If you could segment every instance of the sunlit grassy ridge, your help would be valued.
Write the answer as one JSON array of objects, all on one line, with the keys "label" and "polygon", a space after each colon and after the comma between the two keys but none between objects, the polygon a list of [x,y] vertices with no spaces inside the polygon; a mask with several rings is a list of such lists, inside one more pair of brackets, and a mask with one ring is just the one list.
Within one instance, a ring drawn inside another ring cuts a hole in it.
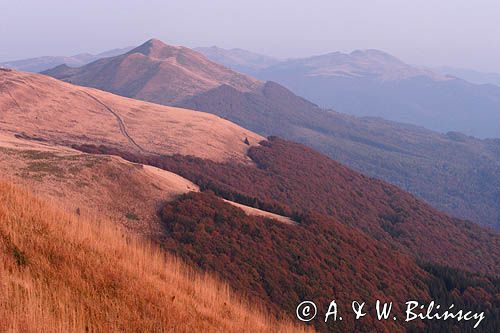
[{"label": "sunlit grassy ridge", "polygon": [[284,321],[278,322],[264,314],[263,310],[242,301],[224,284],[207,275],[192,271],[183,263],[170,256],[166,256],[154,246],[105,221],[96,221],[63,212],[53,203],[47,203],[35,198],[25,190],[0,182],[0,331],[45,332],[74,332],[85,331],[104,332],[127,331],[134,332],[161,331],[190,332],[227,332],[259,331],[285,332],[300,331],[300,327]]}]

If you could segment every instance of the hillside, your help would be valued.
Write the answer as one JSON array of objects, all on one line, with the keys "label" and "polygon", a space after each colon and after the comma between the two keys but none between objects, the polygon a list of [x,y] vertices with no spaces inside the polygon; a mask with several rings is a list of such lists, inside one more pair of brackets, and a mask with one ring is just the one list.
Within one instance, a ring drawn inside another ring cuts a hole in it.
[{"label": "hillside", "polygon": [[104,220],[94,220],[69,214],[52,205],[39,200],[26,191],[1,182],[0,187],[0,311],[0,331],[47,332],[86,332],[90,331],[107,332],[153,332],[166,331],[241,332],[250,327],[259,332],[299,332],[304,330],[289,322],[277,321],[266,315],[255,305],[244,302],[224,284],[208,275],[193,270],[172,256],[167,256],[155,246]]},{"label": "hillside", "polygon": [[463,79],[469,82],[477,84],[490,84],[500,86],[500,74],[492,72],[484,72],[471,69],[450,67],[448,66],[444,66],[440,67],[431,68],[435,71],[444,75],[448,75]]},{"label": "hillside", "polygon": [[[0,171],[2,178],[7,179],[12,183],[28,187],[40,196],[63,204],[66,208],[78,213],[105,218],[123,225],[129,229],[144,235],[155,237],[161,233],[157,211],[166,201],[172,201],[182,194],[200,191],[198,186],[176,174],[147,165],[131,163],[115,156],[89,155],[67,147],[27,139],[0,133]],[[248,215],[265,216],[286,223],[293,223],[288,218],[233,202],[227,201],[245,211]]]},{"label": "hillside", "polygon": [[258,81],[242,74],[238,74],[220,65],[213,63],[200,54],[188,48],[177,46],[169,46],[158,40],[152,39],[125,54],[114,57],[99,60],[79,68],[72,68],[62,65],[43,73],[73,83],[105,90],[124,96],[156,103],[172,105],[181,101],[188,97],[202,93],[217,87],[223,84],[231,86],[240,91],[251,91],[262,84]]},{"label": "hillside", "polygon": [[[400,305],[408,293],[412,298],[431,299],[440,304],[453,304],[462,308],[484,311],[488,319],[478,330],[485,332],[497,332],[500,321],[496,296],[500,290],[497,278],[471,273],[431,264],[417,268],[403,256],[372,242],[361,234],[318,216],[302,219],[302,227],[292,227],[244,217],[241,213],[212,196],[203,194],[189,194],[163,208],[162,217],[166,232],[165,241],[167,248],[189,261],[221,275],[239,290],[243,290],[281,309],[293,312],[299,301],[305,299],[314,299],[319,308],[326,309],[331,299],[328,295],[334,295],[338,304],[350,304],[354,295],[372,305],[376,298],[395,300],[396,314],[403,313]],[[353,321],[350,315],[341,322],[326,325],[319,320],[314,323],[318,329],[325,332],[342,331],[371,332],[375,331],[406,332],[418,331],[435,332],[466,331],[473,329],[466,323],[441,322],[427,322],[423,325],[390,321],[375,321],[370,310],[364,321]]]},{"label": "hillside", "polygon": [[394,186],[365,176],[349,169],[309,148],[277,138],[272,138],[249,150],[249,155],[254,164],[219,163],[179,155],[171,156],[146,156],[135,153],[94,146],[82,146],[77,148],[90,153],[115,154],[133,162],[152,165],[178,174],[196,183],[203,190],[210,190],[227,199],[289,216],[300,222],[300,216],[311,213],[327,216],[345,225],[358,229],[379,241],[384,241],[394,248],[407,253],[421,260],[450,266],[474,272],[481,272],[495,275],[499,273],[496,263],[500,258],[500,238],[497,233],[474,224],[449,217]]},{"label": "hillside", "polygon": [[156,235],[159,231],[156,210],[166,200],[171,200],[189,191],[197,190],[197,186],[183,178],[171,173],[148,166],[134,164],[113,156],[93,156],[65,147],[20,138],[0,133],[0,174],[11,183],[29,188],[39,196],[63,204],[68,210],[117,222],[141,234]]},{"label": "hillside", "polygon": [[[357,50],[350,53],[335,52],[316,56],[279,61],[266,66],[265,62],[256,63],[253,68],[237,67],[232,59],[243,51],[225,50],[218,47],[215,53],[209,48],[200,48],[199,51],[214,61],[261,79],[278,82],[299,95],[304,97],[325,108],[333,108],[337,111],[352,115],[360,116],[381,117],[389,120],[417,125],[439,132],[455,131],[481,138],[500,138],[500,132],[495,124],[499,123],[500,88],[490,85],[482,85],[485,81],[479,73],[449,69],[430,70],[410,65],[391,55],[378,50]],[[494,75],[490,75],[487,80],[494,82]],[[263,60],[267,56],[260,55]],[[255,54],[254,59],[260,58]]]},{"label": "hillside", "polygon": [[216,114],[261,134],[272,134],[299,142],[311,147],[354,169],[369,175],[392,183],[427,201],[435,207],[458,217],[496,228],[500,228],[500,203],[499,199],[500,175],[500,141],[496,139],[481,140],[455,132],[442,134],[415,126],[396,123],[375,118],[359,118],[338,113],[334,111],[322,110],[305,100],[299,98],[283,87],[273,82],[266,82],[261,90],[262,94],[241,93],[230,87],[225,86],[192,98],[184,103],[186,107]]},{"label": "hillside", "polygon": [[[148,164],[177,173],[197,184],[203,193],[185,195],[163,207],[161,217],[164,232],[159,240],[165,248],[189,261],[222,277],[234,287],[266,302],[276,311],[281,308],[291,313],[300,299],[316,299],[323,308],[329,303],[328,294],[334,294],[339,302],[348,303],[353,294],[374,303],[376,297],[393,300],[398,303],[408,297],[427,299],[431,297],[447,302],[452,299],[462,303],[469,293],[480,295],[466,306],[485,309],[491,319],[485,327],[486,331],[495,331],[497,307],[490,303],[495,298],[500,244],[498,234],[470,223],[451,218],[393,186],[361,175],[348,169],[308,148],[276,138],[271,138],[248,151],[254,164],[219,163],[185,156],[146,156],[99,146],[82,146],[78,148],[89,153],[117,154],[130,161]],[[291,217],[296,223],[275,223],[246,215],[213,195],[269,211]],[[355,322],[350,318],[339,324],[315,322],[317,328],[325,332],[339,326],[343,330],[367,331],[377,323],[370,316],[366,322]],[[383,323],[385,329],[399,332],[409,328],[399,323]],[[442,327],[429,324],[429,332],[441,332]],[[434,288],[451,279],[446,288]],[[445,330],[457,329],[452,322]]]},{"label": "hillside", "polygon": [[[191,70],[187,67],[183,74],[187,82],[194,82],[201,93],[186,98],[179,102],[171,96],[170,90],[181,91],[177,83],[178,76],[174,80],[168,75],[160,77],[158,72],[148,78],[143,75],[128,75],[123,83],[132,86],[136,79],[158,87],[162,101],[155,98],[151,100],[170,105],[175,104],[192,109],[216,114],[262,135],[275,135],[305,144],[363,173],[392,183],[425,200],[437,208],[458,217],[471,220],[480,224],[500,228],[499,176],[500,172],[500,148],[497,140],[480,140],[456,133],[442,134],[414,126],[400,124],[373,118],[359,118],[321,109],[312,103],[297,96],[279,84],[272,82],[263,83],[253,90],[245,91],[219,79],[218,86],[207,91],[203,83],[191,80]],[[82,85],[98,86],[104,90],[115,91],[112,85],[103,84],[99,73],[93,70],[105,66],[111,72],[112,63],[121,62],[123,58],[117,57],[83,67],[75,71],[63,70],[59,73],[55,70],[46,73]],[[397,61],[400,76],[422,75],[429,72],[415,69],[389,56],[388,62]],[[198,67],[207,66],[211,69],[215,64],[197,54]],[[151,66],[158,61],[152,57],[140,57]],[[382,72],[387,68],[381,65],[376,70]],[[242,76],[233,72],[235,81]],[[383,59],[385,54],[374,53]],[[441,76],[442,82],[449,82]],[[118,72],[106,74],[113,76]]]},{"label": "hillside", "polygon": [[92,143],[104,144],[149,153],[173,154],[177,153],[219,160],[247,160],[245,153],[249,146],[245,142],[246,138],[251,145],[261,141],[262,137],[236,125],[213,115],[179,108],[167,107],[125,98],[93,89],[79,87],[59,81],[43,75],[11,71],[0,71],[0,108],[2,115],[0,130],[47,142],[66,145]]},{"label": "hillside", "polygon": [[[283,309],[290,314],[303,299],[314,299],[320,309],[326,309],[333,294],[339,304],[349,304],[352,299],[363,299],[370,303],[378,297],[400,300],[410,297],[428,300],[429,296],[424,286],[429,276],[407,257],[399,254],[380,243],[375,242],[357,231],[330,220],[325,220],[315,217],[309,225],[303,221],[297,226],[269,222],[263,219],[244,216],[241,212],[212,195],[202,193],[185,196],[165,206],[160,212],[166,235],[162,238],[165,248],[206,270],[216,273],[238,290],[242,290],[256,298],[269,304],[276,313]],[[343,331],[366,331],[374,327],[400,332],[402,326],[394,323],[377,323],[372,316],[361,323],[346,316],[344,322],[326,325],[320,319],[314,323],[322,331],[330,331],[334,328]],[[403,309],[398,305],[398,312]]]},{"label": "hillside", "polygon": [[212,46],[210,47],[200,47],[193,49],[196,51],[201,53],[214,62],[221,64],[235,71],[252,75],[251,72],[258,72],[258,71],[280,62],[278,59],[241,49],[237,48],[229,50],[222,49],[216,46]]}]

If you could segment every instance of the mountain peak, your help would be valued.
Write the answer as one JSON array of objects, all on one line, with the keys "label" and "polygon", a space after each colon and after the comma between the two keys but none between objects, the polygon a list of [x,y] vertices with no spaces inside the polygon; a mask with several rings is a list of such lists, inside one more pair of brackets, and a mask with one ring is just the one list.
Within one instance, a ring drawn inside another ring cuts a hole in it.
[{"label": "mountain peak", "polygon": [[389,62],[399,63],[403,63],[401,60],[394,56],[386,52],[376,49],[367,49],[363,50],[355,50],[350,53],[350,56],[356,57],[365,58],[377,59]]},{"label": "mountain peak", "polygon": [[150,39],[123,55],[105,58],[76,69],[63,68],[59,70],[50,70],[43,73],[72,82],[107,90],[129,97],[152,101],[156,103],[170,105],[178,103],[187,98],[210,90],[224,84],[229,85],[241,92],[253,91],[262,84],[257,80],[232,71],[220,65],[210,61],[201,54],[186,47],[169,45],[157,39]]},{"label": "mountain peak", "polygon": [[154,38],[152,38],[145,42],[143,45],[148,45],[152,47],[160,48],[167,47],[168,45],[162,41],[158,39]]},{"label": "mountain peak", "polygon": [[174,55],[181,49],[181,47],[169,45],[158,39],[153,38],[149,40],[137,47],[128,52],[128,54],[140,53],[146,56],[153,58],[165,59]]}]

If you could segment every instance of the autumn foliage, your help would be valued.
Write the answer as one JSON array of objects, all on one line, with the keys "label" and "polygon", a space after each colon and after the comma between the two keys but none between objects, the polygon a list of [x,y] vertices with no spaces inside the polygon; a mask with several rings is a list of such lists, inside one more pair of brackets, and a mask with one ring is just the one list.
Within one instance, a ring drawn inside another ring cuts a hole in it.
[{"label": "autumn foliage", "polygon": [[[332,298],[347,306],[354,299],[364,300],[373,304],[376,298],[398,300],[414,297],[421,299],[428,297],[425,287],[427,275],[405,255],[400,255],[353,229],[317,216],[305,217],[315,224],[313,229],[306,225],[290,225],[258,217],[247,216],[243,211],[224,202],[211,193],[192,193],[166,205],[160,213],[166,233],[161,243],[170,251],[206,270],[217,273],[235,288],[268,303],[276,314],[283,312],[293,316],[296,306],[303,300],[315,300],[324,312]],[[356,322],[346,316],[346,320],[329,327],[352,331],[364,331],[383,325],[370,318]],[[325,325],[319,318],[315,323],[320,329]],[[390,321],[388,326],[395,330],[402,330]]]},{"label": "autumn foliage", "polygon": [[[494,278],[485,275],[497,276],[500,257],[499,237],[492,231],[449,217],[394,186],[359,174],[308,148],[276,138],[270,138],[259,146],[250,148],[248,153],[254,164],[219,163],[186,156],[149,156],[92,146],[78,147],[87,152],[117,154],[131,161],[150,164],[179,174],[199,185],[202,190],[211,192],[220,197],[292,217],[298,225],[288,225],[259,218],[246,216],[243,212],[222,202],[212,194],[191,194],[165,206],[161,213],[165,234],[162,242],[166,248],[202,268],[218,273],[234,287],[267,302],[277,312],[284,310],[290,314],[301,299],[317,299],[323,309],[333,297],[347,305],[357,297],[371,303],[375,298],[393,300],[402,304],[408,299],[429,300],[436,297],[448,302],[464,292],[459,284],[438,289],[432,288],[447,279],[446,267],[454,267],[459,272],[468,271],[478,273],[474,281],[485,279],[490,281],[487,288],[474,288],[474,294],[482,295],[467,305],[489,309],[491,314],[498,310],[495,288],[491,288]],[[371,317],[364,321],[355,322],[348,320],[336,325],[348,330],[367,331],[375,328],[396,331],[423,328],[404,326],[400,323],[372,321]],[[440,332],[444,327],[430,325],[426,330]],[[318,328],[325,328],[323,323],[317,322]]]},{"label": "autumn foliage", "polygon": [[272,137],[259,146],[250,148],[249,155],[256,165],[246,165],[231,163],[220,163],[187,156],[147,156],[101,147],[90,146],[78,147],[84,151],[117,154],[131,161],[153,165],[179,174],[199,185],[202,190],[210,189],[224,198],[299,219],[302,214],[311,213],[323,215],[364,232],[375,240],[387,242],[389,246],[412,255],[422,261],[446,265],[471,271],[499,275],[500,247],[500,238],[497,233],[468,222],[452,218],[434,209],[427,204],[396,187],[382,181],[370,178],[349,169],[309,148],[277,138]]}]

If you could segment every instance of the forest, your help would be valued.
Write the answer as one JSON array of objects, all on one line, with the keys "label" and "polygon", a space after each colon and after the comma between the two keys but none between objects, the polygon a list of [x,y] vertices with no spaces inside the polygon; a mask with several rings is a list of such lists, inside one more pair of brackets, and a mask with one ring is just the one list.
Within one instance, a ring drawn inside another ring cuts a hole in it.
[{"label": "forest", "polygon": [[[352,171],[332,160],[301,145],[273,137],[248,151],[254,165],[215,162],[187,156],[163,156],[143,155],[101,146],[80,146],[75,148],[91,153],[115,154],[133,162],[153,165],[178,174],[198,184],[203,192],[186,195],[165,205],[161,212],[164,234],[160,242],[168,250],[203,269],[215,272],[237,289],[266,302],[278,316],[293,313],[298,303],[305,299],[316,299],[320,307],[326,307],[332,297],[346,304],[357,298],[371,302],[376,298],[393,300],[402,304],[408,299],[454,301],[462,297],[467,300],[464,306],[481,309],[487,313],[487,320],[480,325],[488,331],[495,331],[495,322],[488,319],[498,315],[498,281],[491,278],[498,275],[498,237],[468,222],[453,219],[437,211],[396,187]],[[292,217],[299,225],[287,225],[279,222],[246,215],[240,210],[222,201],[219,197]],[[385,324],[391,331],[420,330],[421,326],[404,326],[400,323],[373,321],[372,313],[366,321],[346,320],[336,326],[349,330],[367,331],[374,326],[382,330]],[[425,327],[428,332],[441,332],[445,324],[428,322]],[[317,329],[327,329],[322,322],[316,322]],[[446,328],[453,332],[453,323],[447,321]]]},{"label": "forest", "polygon": [[343,224],[357,229],[378,241],[384,241],[390,246],[426,262],[445,265],[470,271],[498,275],[500,240],[496,233],[469,222],[457,219],[440,212],[393,185],[360,174],[305,146],[275,137],[271,137],[258,146],[250,148],[248,154],[255,165],[246,165],[229,162],[219,163],[194,157],[177,155],[169,156],[147,155],[105,147],[87,146],[75,147],[86,152],[114,154],[133,162],[149,164],[176,173],[196,183],[203,190],[211,190],[223,198],[291,217],[300,223],[301,215],[312,213],[330,217]]}]

